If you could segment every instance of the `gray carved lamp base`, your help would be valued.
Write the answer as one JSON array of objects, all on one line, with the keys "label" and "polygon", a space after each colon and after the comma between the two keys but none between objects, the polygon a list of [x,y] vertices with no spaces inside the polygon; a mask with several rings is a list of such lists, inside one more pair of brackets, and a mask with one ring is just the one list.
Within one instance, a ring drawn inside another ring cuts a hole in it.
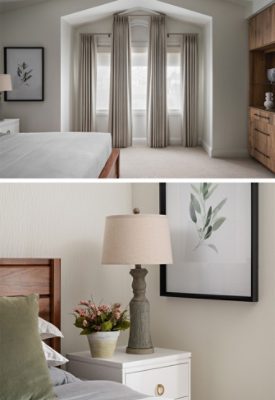
[{"label": "gray carved lamp base", "polygon": [[149,354],[154,352],[151,339],[150,330],[150,306],[148,301],[145,295],[146,289],[146,285],[145,278],[148,272],[146,269],[141,267],[141,265],[136,265],[135,269],[131,269],[130,273],[133,277],[133,281],[132,285],[134,296],[130,303],[130,317],[131,323],[129,340],[128,345],[126,352],[132,354]]}]

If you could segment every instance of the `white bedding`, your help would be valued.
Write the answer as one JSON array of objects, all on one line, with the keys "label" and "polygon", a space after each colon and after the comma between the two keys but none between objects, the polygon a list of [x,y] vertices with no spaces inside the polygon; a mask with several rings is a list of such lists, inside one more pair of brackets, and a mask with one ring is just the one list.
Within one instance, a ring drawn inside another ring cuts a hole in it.
[{"label": "white bedding", "polygon": [[0,178],[49,178],[98,178],[108,159],[112,151],[112,142],[110,133],[28,133],[12,134],[0,136]]}]

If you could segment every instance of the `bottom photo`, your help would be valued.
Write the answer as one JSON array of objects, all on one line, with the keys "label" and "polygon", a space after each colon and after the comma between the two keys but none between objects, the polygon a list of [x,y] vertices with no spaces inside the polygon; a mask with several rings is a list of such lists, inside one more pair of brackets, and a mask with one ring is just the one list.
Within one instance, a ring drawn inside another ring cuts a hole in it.
[{"label": "bottom photo", "polygon": [[144,399],[227,400],[274,399],[275,335],[275,270],[274,265],[275,183],[197,182],[170,183],[68,183],[1,183],[0,209],[0,400],[58,399],[65,400],[140,400]]}]

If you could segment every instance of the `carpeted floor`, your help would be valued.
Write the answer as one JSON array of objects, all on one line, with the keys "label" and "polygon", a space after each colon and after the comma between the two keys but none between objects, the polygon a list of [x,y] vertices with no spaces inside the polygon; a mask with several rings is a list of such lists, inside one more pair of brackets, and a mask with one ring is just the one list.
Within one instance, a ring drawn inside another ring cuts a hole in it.
[{"label": "carpeted floor", "polygon": [[165,149],[153,149],[143,146],[137,146],[121,150],[121,178],[188,178],[246,178],[250,179],[269,178],[275,178],[274,174],[262,166],[251,158],[235,159],[213,159],[209,158],[205,151],[199,147],[191,149],[187,149],[182,147],[169,147]]}]

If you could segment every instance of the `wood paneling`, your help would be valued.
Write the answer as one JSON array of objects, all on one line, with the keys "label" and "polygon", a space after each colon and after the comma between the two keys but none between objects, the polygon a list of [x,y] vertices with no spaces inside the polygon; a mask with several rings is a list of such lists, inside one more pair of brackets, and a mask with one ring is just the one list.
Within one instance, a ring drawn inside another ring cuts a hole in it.
[{"label": "wood paneling", "polygon": [[275,14],[275,7],[273,6],[267,8],[261,12],[250,19],[249,24],[249,47],[251,50],[263,47],[275,42],[275,32],[274,28]]},{"label": "wood paneling", "polygon": [[[39,315],[46,320],[47,320],[60,328],[61,312],[61,300],[60,296],[61,284],[61,263],[60,259],[0,259],[0,296],[24,296],[32,293],[36,293],[40,295],[39,306]],[[60,352],[60,339],[52,339],[49,344],[56,350]]]}]

